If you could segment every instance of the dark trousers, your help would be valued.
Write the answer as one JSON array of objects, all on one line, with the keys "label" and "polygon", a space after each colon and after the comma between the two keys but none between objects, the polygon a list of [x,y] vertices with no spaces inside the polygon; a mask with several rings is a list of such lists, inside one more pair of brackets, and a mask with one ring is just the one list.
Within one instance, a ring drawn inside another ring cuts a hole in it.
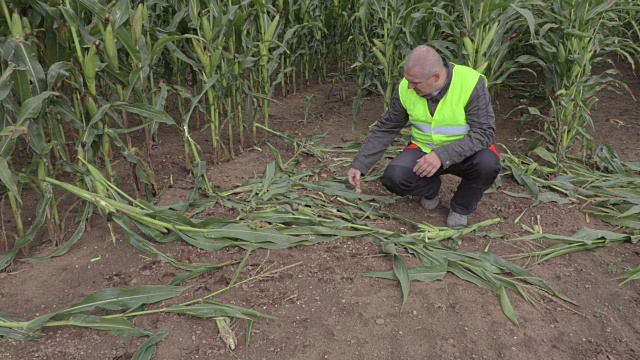
[{"label": "dark trousers", "polygon": [[420,196],[431,199],[438,195],[441,185],[441,175],[452,174],[462,179],[450,203],[450,209],[461,215],[468,215],[475,211],[479,202],[482,198],[484,192],[493,184],[501,169],[500,161],[496,153],[488,149],[484,149],[470,156],[459,163],[452,165],[444,170],[440,168],[432,177],[419,177],[413,170],[417,160],[426,154],[420,148],[409,148],[400,153],[387,167],[381,179],[382,184],[391,192],[403,196],[407,195]]}]

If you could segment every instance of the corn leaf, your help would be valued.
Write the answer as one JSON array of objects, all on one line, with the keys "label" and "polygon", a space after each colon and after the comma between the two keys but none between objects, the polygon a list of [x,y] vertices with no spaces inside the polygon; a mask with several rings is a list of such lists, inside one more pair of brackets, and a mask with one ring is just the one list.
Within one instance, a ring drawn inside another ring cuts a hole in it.
[{"label": "corn leaf", "polygon": [[81,238],[84,233],[86,226],[86,222],[93,210],[93,205],[90,203],[86,203],[84,211],[78,223],[78,226],[70,238],[60,247],[52,253],[45,256],[32,258],[23,259],[22,261],[28,263],[34,263],[52,258],[61,256],[67,253],[74,244]]},{"label": "corn leaf", "polygon": [[10,63],[4,70],[0,78],[0,102],[11,92],[12,88],[12,82],[10,76],[14,72],[12,71],[16,68],[16,64]]},{"label": "corn leaf", "polygon": [[122,102],[117,102],[112,105],[113,108],[125,110],[129,112],[134,113],[144,118],[174,126],[178,126],[171,116],[167,114],[164,110],[157,109],[150,105],[141,103],[133,104],[126,103]]},{"label": "corn leaf", "polygon": [[8,190],[12,193],[17,197],[19,197],[19,193],[15,182],[13,178],[12,172],[7,162],[6,158],[0,156],[0,180]]},{"label": "corn leaf", "polygon": [[183,282],[197,277],[203,274],[219,268],[219,266],[208,266],[204,265],[189,272],[175,276],[168,285],[178,285]]},{"label": "corn leaf", "polygon": [[60,93],[49,91],[45,91],[26,100],[22,105],[19,110],[16,123],[17,126],[22,126],[26,120],[31,119],[37,117],[41,110],[45,100],[52,96],[58,96]]},{"label": "corn leaf", "polygon": [[156,344],[165,339],[169,335],[169,331],[161,331],[151,336],[144,342],[141,345],[133,355],[132,360],[150,360],[152,356],[153,356],[157,349]]},{"label": "corn leaf", "polygon": [[410,288],[410,281],[409,274],[403,259],[398,255],[393,255],[393,270],[394,274],[397,278],[400,283],[402,291],[403,297],[401,308],[402,309],[406,303],[408,296]]},{"label": "corn leaf", "polygon": [[[415,281],[430,282],[443,279],[447,272],[447,264],[436,264],[438,265],[420,266],[409,267],[407,270],[410,281]],[[392,270],[387,272],[372,272],[362,274],[365,276],[393,280],[398,280],[398,278]]]},{"label": "corn leaf", "polygon": [[515,325],[519,325],[516,315],[509,298],[504,287],[505,286],[500,286],[497,291],[497,295],[499,299],[501,307],[504,313]]},{"label": "corn leaf", "polygon": [[123,335],[129,337],[147,336],[152,335],[152,332],[137,327],[127,320],[123,318],[110,318],[79,314],[75,314],[64,320],[67,325],[83,327],[106,331],[118,335]]},{"label": "corn leaf", "polygon": [[10,265],[15,257],[19,249],[31,243],[38,229],[41,227],[45,220],[46,215],[46,211],[50,202],[50,198],[45,196],[41,198],[36,207],[36,216],[28,231],[22,236],[17,239],[12,249],[0,253],[0,270],[4,269]]},{"label": "corn leaf", "polygon": [[151,285],[127,289],[111,288],[99,290],[86,297],[81,301],[66,308],[58,312],[57,315],[61,315],[82,313],[86,313],[95,309],[116,310],[124,310],[146,304],[154,303],[174,297],[186,290],[186,287],[168,286],[157,286]]},{"label": "corn leaf", "polygon": [[343,184],[327,181],[321,181],[313,183],[308,182],[294,181],[294,183],[313,191],[318,191],[331,196],[338,196],[350,200],[374,200],[378,202],[389,203],[394,201],[393,197],[389,196],[377,196],[362,194],[358,194],[350,190]]},{"label": "corn leaf", "polygon": [[15,59],[17,63],[21,68],[26,69],[26,72],[33,88],[33,94],[38,95],[46,91],[46,82],[44,69],[37,59],[30,43],[21,39],[12,39],[7,42],[6,46],[14,51],[15,55]]},{"label": "corn leaf", "polygon": [[[42,337],[42,334],[37,333],[29,332],[23,329],[10,328],[4,327],[0,327],[0,339],[3,337],[16,340],[36,340]],[[8,314],[0,312],[0,322],[6,322],[4,323],[13,322],[23,322],[24,319],[12,317]]]},{"label": "corn leaf", "polygon": [[250,320],[250,318],[246,316],[241,312],[232,308],[226,306],[222,306],[210,303],[202,303],[204,304],[188,305],[178,305],[169,307],[165,309],[166,312],[190,315],[201,318],[224,317],[224,316]]},{"label": "corn leaf", "polygon": [[206,299],[208,300],[204,300],[204,303],[215,305],[221,307],[228,308],[235,311],[239,312],[247,316],[263,318],[268,319],[276,319],[275,317],[261,313],[257,311],[250,309],[240,307],[228,304],[224,304],[219,302]]},{"label": "corn leaf", "polygon": [[621,286],[630,281],[636,280],[640,280],[640,266],[627,272],[623,274],[619,277],[616,279],[626,279],[619,285]]}]

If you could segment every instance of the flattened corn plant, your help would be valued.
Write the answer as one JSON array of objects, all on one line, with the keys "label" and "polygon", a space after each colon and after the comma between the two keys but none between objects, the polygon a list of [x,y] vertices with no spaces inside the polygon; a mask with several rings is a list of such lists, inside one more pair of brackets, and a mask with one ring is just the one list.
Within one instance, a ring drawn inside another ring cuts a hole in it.
[{"label": "flattened corn plant", "polygon": [[[531,198],[535,203],[544,202],[571,203],[580,204],[586,216],[599,219],[617,228],[620,232],[586,228],[581,230],[572,236],[561,236],[552,234],[538,233],[514,239],[513,241],[547,240],[558,244],[518,256],[536,258],[534,265],[565,254],[624,243],[637,243],[640,239],[640,180],[640,162],[622,162],[617,153],[608,145],[601,145],[596,151],[592,160],[585,163],[582,159],[574,158],[560,162],[558,155],[551,153],[541,146],[531,151],[531,156],[505,154],[503,163],[515,179],[526,190],[525,194],[508,194],[514,196]],[[637,268],[621,276],[626,279],[623,283],[638,279]]]},{"label": "flattened corn plant", "polygon": [[[296,150],[331,160],[327,154],[356,151],[353,143],[336,148],[320,148],[310,139],[300,141],[269,129],[269,109],[278,85],[284,97],[317,76],[318,80],[355,78],[359,92],[352,94],[354,119],[358,114],[364,97],[369,90],[384,95],[385,107],[401,74],[402,61],[411,48],[427,42],[456,63],[469,65],[486,74],[492,91],[528,63],[541,67],[549,108],[529,108],[546,122],[545,147],[532,146],[532,154],[551,164],[543,167],[530,157],[506,156],[506,165],[535,201],[590,202],[590,215],[624,228],[629,234],[585,230],[568,239],[542,233],[536,237],[560,242],[559,246],[529,254],[543,261],[568,252],[638,240],[637,164],[621,162],[609,146],[592,151],[586,129],[597,90],[607,85],[627,86],[611,77],[613,69],[594,76],[591,68],[616,53],[634,65],[639,52],[638,7],[632,0],[520,0],[511,2],[470,0],[437,2],[360,0],[342,1],[245,0],[207,1],[198,0],[146,1],[116,0],[0,1],[0,187],[11,208],[15,226],[0,237],[0,269],[7,269],[22,248],[28,263],[65,254],[84,234],[86,218],[97,212],[106,218],[114,237],[119,230],[133,247],[185,271],[166,286],[100,291],[63,310],[27,322],[0,313],[0,336],[24,339],[38,337],[43,327],[72,325],[96,328],[129,335],[151,335],[125,319],[155,310],[143,310],[100,316],[92,315],[97,300],[110,304],[103,310],[129,310],[170,298],[183,291],[177,284],[230,264],[184,264],[155,249],[154,242],[183,241],[210,252],[226,247],[279,249],[347,237],[362,237],[379,245],[393,258],[393,271],[368,275],[399,281],[405,303],[412,281],[440,280],[448,272],[494,292],[509,320],[518,323],[506,290],[514,290],[534,305],[544,295],[570,301],[525,270],[487,252],[467,252],[444,245],[443,240],[454,240],[492,221],[463,230],[451,230],[408,221],[369,203],[390,201],[394,198],[355,194],[344,186],[342,178],[313,181],[318,172],[292,172],[293,159],[285,164],[276,152],[264,175],[226,192],[216,193],[206,176],[206,157],[216,162],[228,159],[259,141],[258,129],[291,142]],[[183,141],[185,167],[193,174],[195,187],[186,202],[162,208],[151,204],[157,190],[153,149],[165,131],[178,133]],[[228,344],[236,344],[228,330],[228,316],[249,320],[264,315],[202,299],[157,310],[214,318]],[[59,210],[59,193],[70,193],[82,200],[83,208],[73,223],[77,227],[66,240],[65,221]],[[58,248],[46,257],[28,258],[28,246],[42,225]],[[229,207],[241,214],[234,220],[194,218],[199,212],[216,204]],[[417,229],[413,234],[398,234],[371,226],[367,220],[397,220]],[[40,195],[32,222],[25,228],[22,204],[28,190]],[[151,336],[136,355],[143,359],[167,333]],[[566,162],[576,141],[583,147],[583,162]],[[205,147],[195,141],[194,132],[209,131],[210,145]],[[417,257],[422,265],[407,268],[402,257],[409,254]],[[123,174],[122,162],[133,196],[122,190]],[[622,276],[628,281],[639,278],[637,268]],[[337,73],[327,73],[335,61]],[[126,300],[141,295],[147,300]]]}]

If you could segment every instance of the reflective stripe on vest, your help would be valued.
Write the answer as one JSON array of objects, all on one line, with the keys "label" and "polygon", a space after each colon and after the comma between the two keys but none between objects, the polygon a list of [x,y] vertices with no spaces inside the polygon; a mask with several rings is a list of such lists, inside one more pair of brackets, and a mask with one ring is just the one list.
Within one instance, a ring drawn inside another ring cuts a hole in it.
[{"label": "reflective stripe on vest", "polygon": [[[442,135],[463,135],[467,133],[471,128],[467,125],[461,126],[439,126],[433,128],[433,134]],[[412,126],[417,128],[422,131],[427,133],[431,133],[432,129],[431,125],[412,124]]]},{"label": "reflective stripe on vest", "polygon": [[483,75],[471,68],[454,64],[451,83],[446,93],[439,103],[433,116],[429,112],[427,100],[408,87],[408,82],[405,77],[399,85],[399,96],[402,104],[408,112],[410,122],[412,126],[412,142],[420,147],[423,151],[427,153],[438,147],[442,146],[464,137],[470,129],[467,123],[464,109],[479,79]]}]

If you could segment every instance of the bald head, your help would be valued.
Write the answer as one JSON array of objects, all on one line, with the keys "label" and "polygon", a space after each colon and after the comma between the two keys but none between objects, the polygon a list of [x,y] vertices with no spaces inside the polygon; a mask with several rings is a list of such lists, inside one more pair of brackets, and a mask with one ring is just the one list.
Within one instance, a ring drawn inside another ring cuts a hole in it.
[{"label": "bald head", "polygon": [[418,74],[422,74],[425,78],[432,76],[434,72],[442,72],[444,67],[441,56],[431,47],[424,45],[420,45],[411,51],[408,55],[405,61],[404,68],[404,73],[410,72]]},{"label": "bald head", "polygon": [[439,54],[432,48],[428,46],[422,45],[412,50],[408,55],[405,61],[404,68],[404,76],[408,83],[409,89],[413,89],[418,95],[423,96],[433,94],[441,89],[447,81],[448,69],[444,65],[443,61]]}]

